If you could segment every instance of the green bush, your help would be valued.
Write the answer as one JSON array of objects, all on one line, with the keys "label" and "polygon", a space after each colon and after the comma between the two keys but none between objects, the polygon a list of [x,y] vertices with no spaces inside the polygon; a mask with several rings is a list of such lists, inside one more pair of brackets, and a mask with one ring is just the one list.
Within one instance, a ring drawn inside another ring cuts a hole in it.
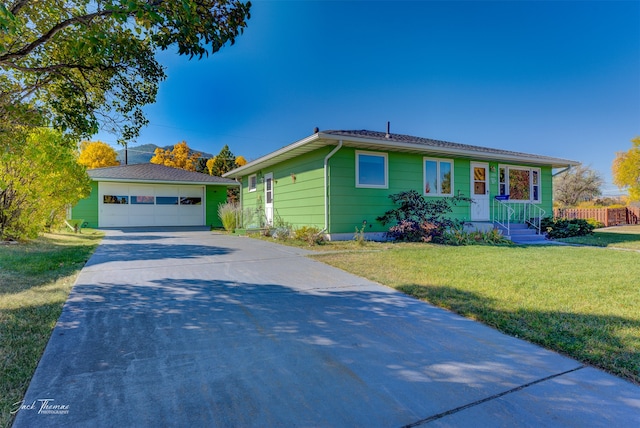
[{"label": "green bush", "polygon": [[321,229],[317,227],[313,226],[302,226],[302,227],[294,229],[294,239],[305,242],[311,246],[322,244],[324,241],[324,235]]},{"label": "green bush", "polygon": [[594,229],[603,228],[606,226],[605,224],[595,219],[591,218],[590,218],[586,220],[588,223],[594,227]]},{"label": "green bush", "polygon": [[392,224],[385,236],[392,240],[415,242],[427,242],[444,243],[444,235],[447,230],[459,228],[463,223],[450,217],[455,205],[462,202],[470,203],[472,199],[462,196],[444,197],[436,199],[427,199],[415,190],[409,190],[388,196],[397,207],[388,211],[376,219],[384,225]]},{"label": "green bush", "polygon": [[572,219],[560,218],[556,219],[548,217],[541,220],[541,229],[546,232],[547,237],[551,239],[565,238],[570,237],[587,235],[592,233],[595,227],[586,220],[582,219]]},{"label": "green bush", "polygon": [[468,232],[458,228],[445,232],[444,237],[444,243],[448,245],[454,245],[458,246],[467,245],[507,245],[512,243],[511,241],[504,237],[500,231],[496,229],[494,229],[487,231],[481,231],[477,230]]}]

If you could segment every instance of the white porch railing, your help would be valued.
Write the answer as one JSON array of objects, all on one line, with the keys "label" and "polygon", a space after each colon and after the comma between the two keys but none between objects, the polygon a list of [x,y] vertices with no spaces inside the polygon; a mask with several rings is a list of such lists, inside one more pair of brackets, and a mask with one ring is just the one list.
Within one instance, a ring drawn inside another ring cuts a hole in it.
[{"label": "white porch railing", "polygon": [[492,208],[492,218],[494,223],[502,227],[506,231],[505,236],[510,236],[510,228],[511,220],[515,213],[514,209],[507,203],[505,199],[494,198]]},{"label": "white porch railing", "polygon": [[541,221],[547,212],[539,206],[528,202],[511,202],[505,198],[498,197],[493,199],[492,212],[493,222],[501,227],[506,231],[505,235],[510,236],[510,228],[512,223],[517,223],[526,224],[535,229],[537,234],[541,234]]}]

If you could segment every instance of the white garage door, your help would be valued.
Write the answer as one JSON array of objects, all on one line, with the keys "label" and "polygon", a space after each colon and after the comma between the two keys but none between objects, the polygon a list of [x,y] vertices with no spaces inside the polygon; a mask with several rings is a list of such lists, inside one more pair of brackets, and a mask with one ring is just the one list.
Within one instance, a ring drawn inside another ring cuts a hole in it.
[{"label": "white garage door", "polygon": [[205,215],[204,186],[172,185],[156,185],[113,183],[99,182],[99,227],[165,226],[200,226],[205,225]]}]

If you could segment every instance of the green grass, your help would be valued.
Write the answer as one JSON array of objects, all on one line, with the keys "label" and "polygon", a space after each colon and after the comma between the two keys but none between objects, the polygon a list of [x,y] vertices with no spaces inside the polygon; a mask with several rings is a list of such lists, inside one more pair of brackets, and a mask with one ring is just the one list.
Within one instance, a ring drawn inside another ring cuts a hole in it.
[{"label": "green grass", "polygon": [[59,233],[47,234],[29,243],[17,244],[0,244],[0,427],[10,426],[13,417],[11,413],[22,399],[63,306],[79,272],[95,249],[102,238],[103,234],[86,228],[81,234]]},{"label": "green grass", "polygon": [[604,247],[619,248],[635,250],[640,250],[640,225],[635,225],[631,226],[620,226],[601,229],[596,229],[592,235],[577,237],[560,239],[559,241],[568,243]]},{"label": "green grass", "polygon": [[[321,261],[389,286],[416,297],[490,325],[508,334],[528,340],[606,370],[636,383],[640,383],[640,267],[640,253],[613,251],[598,248],[558,246],[526,246],[504,247],[478,246],[453,247],[424,244],[382,244],[379,251],[350,251],[314,255]],[[376,249],[376,244],[368,243],[368,250]]]}]

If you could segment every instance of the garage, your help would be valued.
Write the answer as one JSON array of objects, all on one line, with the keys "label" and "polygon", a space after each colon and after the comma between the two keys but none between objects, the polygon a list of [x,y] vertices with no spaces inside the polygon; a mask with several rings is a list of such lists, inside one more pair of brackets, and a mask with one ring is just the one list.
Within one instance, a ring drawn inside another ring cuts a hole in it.
[{"label": "garage", "polygon": [[82,219],[86,227],[123,228],[130,227],[177,226],[202,226],[221,227],[221,222],[217,215],[218,206],[227,201],[227,190],[231,187],[239,187],[238,183],[232,180],[195,172],[153,164],[138,164],[89,170],[88,174],[92,180],[92,194],[72,208],[69,218]]},{"label": "garage", "polygon": [[153,185],[109,183],[99,183],[99,227],[165,226],[200,226],[205,224],[204,207],[204,186]]}]

